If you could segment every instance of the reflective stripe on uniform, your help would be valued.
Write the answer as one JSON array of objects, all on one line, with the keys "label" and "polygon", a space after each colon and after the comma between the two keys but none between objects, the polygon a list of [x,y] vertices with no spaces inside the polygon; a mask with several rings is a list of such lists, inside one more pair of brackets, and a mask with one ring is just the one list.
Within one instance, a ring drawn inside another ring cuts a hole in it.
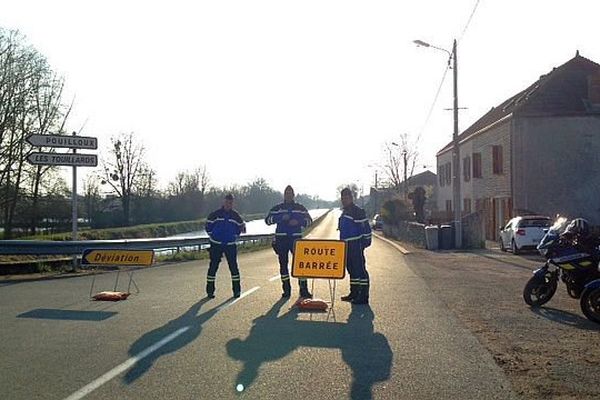
[{"label": "reflective stripe on uniform", "polygon": [[357,236],[349,238],[343,239],[345,241],[353,241],[361,239],[364,236],[362,235],[358,236]]},{"label": "reflective stripe on uniform", "polygon": [[210,242],[217,244],[222,244],[222,242],[217,241],[211,238],[209,238]]},{"label": "reflective stripe on uniform", "polygon": [[284,281],[290,280],[290,276],[288,275],[281,275],[281,280]]}]

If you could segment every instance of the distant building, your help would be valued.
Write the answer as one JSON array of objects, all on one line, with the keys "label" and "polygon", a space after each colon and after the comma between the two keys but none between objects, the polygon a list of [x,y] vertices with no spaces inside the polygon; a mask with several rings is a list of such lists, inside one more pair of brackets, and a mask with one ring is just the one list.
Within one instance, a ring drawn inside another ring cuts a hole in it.
[{"label": "distant building", "polygon": [[[436,174],[430,171],[425,171],[407,179],[408,185],[408,193],[413,192],[416,188],[420,186],[424,188],[426,192],[427,200],[425,206],[425,210],[432,211],[436,206],[436,186],[437,178]],[[401,182],[399,190],[397,190],[390,188],[371,188],[369,198],[369,202],[367,205],[367,211],[372,215],[380,212],[381,207],[385,201],[394,198],[403,198],[404,190]]]},{"label": "distant building", "polygon": [[[594,224],[600,224],[600,66],[576,53],[575,57],[547,74],[527,88],[493,108],[460,135],[460,171],[462,203],[459,205],[464,215],[478,210],[484,214],[487,239],[495,240],[500,226],[505,224],[514,215],[530,213],[553,215],[557,213],[572,217],[586,217]],[[451,216],[456,205],[452,203],[452,142],[437,153],[438,189],[437,207]]]}]

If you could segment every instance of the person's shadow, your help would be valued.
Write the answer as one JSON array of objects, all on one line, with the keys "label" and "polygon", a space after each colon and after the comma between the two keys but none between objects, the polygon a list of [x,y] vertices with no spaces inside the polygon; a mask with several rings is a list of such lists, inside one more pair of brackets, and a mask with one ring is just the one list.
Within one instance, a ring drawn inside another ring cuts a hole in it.
[{"label": "person's shadow", "polygon": [[277,315],[286,300],[280,300],[264,315],[255,319],[249,335],[245,340],[233,339],[227,343],[227,351],[229,356],[244,363],[236,382],[246,388],[254,382],[262,364],[283,358],[299,347],[328,348],[336,348],[341,350],[343,360],[351,368],[353,377],[350,397],[355,400],[372,399],[372,386],[377,382],[387,381],[390,377],[393,354],[387,339],[383,334],[374,332],[373,320],[374,314],[369,306],[354,306],[346,323],[297,320],[297,311],[291,311],[278,318]]},{"label": "person's shadow", "polygon": [[[132,344],[128,352],[130,356],[140,358],[137,362],[127,373],[123,378],[124,383],[130,384],[139,378],[149,370],[157,359],[166,354],[178,351],[193,341],[200,335],[202,328],[202,324],[218,313],[221,307],[231,301],[231,299],[214,308],[207,312],[197,315],[202,306],[207,303],[211,299],[204,298],[193,305],[183,314],[179,317],[156,329],[147,333],[142,336]],[[175,337],[160,347],[161,343],[173,336]],[[159,346],[157,350],[151,351],[155,346]]]}]

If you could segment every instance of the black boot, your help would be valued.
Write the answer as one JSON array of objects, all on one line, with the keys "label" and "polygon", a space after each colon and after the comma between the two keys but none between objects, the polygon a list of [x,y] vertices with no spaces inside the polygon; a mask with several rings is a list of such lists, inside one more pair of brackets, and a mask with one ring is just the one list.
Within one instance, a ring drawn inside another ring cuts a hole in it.
[{"label": "black boot", "polygon": [[214,291],[215,293],[215,282],[213,281],[207,281],[206,288],[207,297],[210,298],[215,298]]},{"label": "black boot", "polygon": [[368,304],[369,300],[369,286],[367,285],[360,285],[358,288],[356,296],[351,302],[353,303],[351,304]]},{"label": "black boot", "polygon": [[232,285],[233,295],[234,298],[239,298],[241,294],[241,285],[239,280],[235,280],[237,281],[232,281]]},{"label": "black boot", "polygon": [[300,291],[300,297],[305,298],[311,298],[314,296],[309,292],[308,287],[308,285],[306,280],[301,280],[299,281]]},{"label": "black boot", "polygon": [[282,281],[282,290],[283,288],[282,298],[287,298],[291,297],[291,285],[289,279]]},{"label": "black boot", "polygon": [[356,296],[357,289],[357,285],[355,284],[351,284],[350,287],[350,292],[348,295],[344,296],[343,295],[340,300],[349,302],[353,300]]}]

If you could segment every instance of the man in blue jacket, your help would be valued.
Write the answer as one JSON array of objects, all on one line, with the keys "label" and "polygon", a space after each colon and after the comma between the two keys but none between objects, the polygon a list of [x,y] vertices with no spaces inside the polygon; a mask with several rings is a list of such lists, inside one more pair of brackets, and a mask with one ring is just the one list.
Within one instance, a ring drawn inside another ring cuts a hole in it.
[{"label": "man in blue jacket", "polygon": [[245,223],[237,211],[233,209],[234,198],[231,194],[227,194],[224,199],[223,206],[219,209],[214,211],[207,217],[206,230],[210,239],[210,262],[207,276],[206,291],[208,298],[214,298],[216,275],[221,260],[224,253],[227,260],[231,275],[233,296],[239,298],[241,293],[240,276],[237,261],[237,246],[236,242],[240,234],[246,232],[246,228]]},{"label": "man in blue jacket", "polygon": [[[305,207],[294,201],[295,194],[293,188],[289,185],[285,188],[284,195],[284,202],[273,207],[269,212],[265,220],[267,225],[277,224],[275,237],[274,248],[278,256],[280,266],[280,270],[283,292],[282,297],[286,298],[291,296],[291,290],[290,277],[288,268],[289,254],[294,252],[294,245],[296,241],[302,237],[302,231],[312,223],[312,219]],[[300,297],[307,298],[312,298],[312,294],[308,290],[307,279],[299,279]]]},{"label": "man in blue jacket", "polygon": [[339,220],[340,239],[346,241],[346,265],[350,278],[350,294],[341,298],[344,301],[349,301],[355,304],[368,304],[369,296],[369,277],[366,267],[366,262],[364,254],[364,250],[371,245],[372,236],[370,226],[364,210],[354,204],[352,191],[348,188],[344,188],[341,193],[341,200],[343,208],[342,214]]}]

